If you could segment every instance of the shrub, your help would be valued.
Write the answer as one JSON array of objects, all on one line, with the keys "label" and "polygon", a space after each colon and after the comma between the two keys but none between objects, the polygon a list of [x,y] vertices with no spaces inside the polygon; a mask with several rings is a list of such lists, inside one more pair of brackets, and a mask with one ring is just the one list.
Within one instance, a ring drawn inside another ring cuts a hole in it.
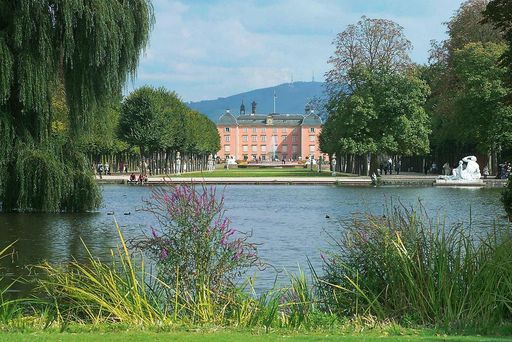
[{"label": "shrub", "polygon": [[470,234],[461,224],[448,227],[428,219],[423,212],[397,207],[385,216],[370,215],[355,219],[352,225],[345,227],[345,233],[335,241],[338,248],[333,252],[323,257],[325,275],[319,278],[319,293],[328,309],[341,315],[375,315],[382,319],[394,319],[422,324],[452,327],[497,323],[510,318],[512,298],[512,241],[506,229],[496,229],[478,238]]},{"label": "shrub", "polygon": [[241,233],[230,227],[230,220],[224,217],[225,210],[223,208],[224,200],[223,196],[217,196],[215,188],[198,187],[191,185],[180,185],[175,187],[155,189],[147,203],[147,210],[151,212],[158,218],[159,227],[153,228],[151,236],[146,236],[138,245],[148,252],[156,262],[159,280],[166,284],[170,300],[189,303],[204,299],[214,301],[228,292],[235,290],[234,282],[250,267],[258,262],[255,244],[248,242],[249,235]]},{"label": "shrub", "polygon": [[512,221],[512,172],[509,176],[506,187],[503,191],[501,196],[501,200],[504,206],[504,208],[510,221]]}]

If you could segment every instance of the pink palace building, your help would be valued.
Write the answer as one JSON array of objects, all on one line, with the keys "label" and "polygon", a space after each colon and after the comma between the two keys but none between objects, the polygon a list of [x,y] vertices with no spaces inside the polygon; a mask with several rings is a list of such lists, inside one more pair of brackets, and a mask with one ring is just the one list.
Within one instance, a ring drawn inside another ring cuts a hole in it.
[{"label": "pink palace building", "polygon": [[278,114],[274,113],[266,115],[256,113],[256,104],[253,100],[251,113],[246,115],[243,101],[240,107],[240,112],[238,116],[232,115],[228,109],[219,119],[217,126],[221,140],[221,150],[216,154],[220,159],[224,160],[228,157],[238,160],[257,161],[267,161],[277,160],[294,161],[303,160],[312,155],[317,160],[321,154],[319,147],[319,136],[322,125],[320,117],[314,113],[310,106],[306,105],[305,114]]}]

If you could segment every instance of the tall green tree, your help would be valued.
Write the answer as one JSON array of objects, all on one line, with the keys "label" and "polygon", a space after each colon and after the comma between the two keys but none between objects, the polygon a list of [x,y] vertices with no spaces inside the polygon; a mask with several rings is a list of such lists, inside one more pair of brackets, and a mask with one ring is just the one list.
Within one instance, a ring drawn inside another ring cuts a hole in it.
[{"label": "tall green tree", "polygon": [[[512,2],[508,0],[494,0],[489,2],[484,14],[488,23],[493,25],[502,35],[507,44],[508,47],[501,57],[501,65],[507,68],[507,72],[505,76],[507,86],[512,89]],[[507,95],[508,102],[512,102],[512,92]]]},{"label": "tall green tree", "polygon": [[143,170],[143,174],[145,165],[144,159],[148,149],[154,149],[162,145],[166,125],[164,117],[167,99],[173,95],[163,88],[156,89],[149,86],[144,86],[131,93],[128,97],[124,99],[121,108],[121,114],[118,129],[119,138],[130,145],[139,147]]},{"label": "tall green tree", "polygon": [[373,19],[363,16],[360,21],[355,24],[348,25],[344,31],[338,34],[333,42],[335,46],[335,54],[327,61],[333,66],[326,74],[326,85],[330,97],[335,97],[341,92],[345,92],[352,89],[356,80],[351,76],[351,71],[355,68],[363,68],[370,72],[379,71],[395,72],[401,70],[410,65],[410,59],[408,53],[412,46],[411,42],[404,37],[402,27],[393,21],[382,19]]},{"label": "tall green tree", "polygon": [[503,80],[506,69],[498,64],[500,56],[504,53],[506,48],[504,44],[488,43],[468,43],[461,49],[454,51],[453,62],[454,74],[458,79],[459,87],[454,90],[454,112],[456,122],[452,123],[454,129],[452,133],[457,139],[475,148],[476,151],[485,154],[500,148],[512,147],[512,108],[503,102],[505,96],[511,90],[505,86]]},{"label": "tall green tree", "polygon": [[464,84],[466,82],[461,75],[457,75],[455,68],[455,56],[458,51],[464,49],[466,45],[474,43],[489,44],[500,44],[504,41],[501,32],[493,28],[491,24],[483,22],[484,18],[484,11],[488,5],[489,0],[470,0],[463,2],[457,11],[446,24],[448,29],[448,39],[439,43],[435,42],[432,48],[428,67],[424,69],[423,75],[432,89],[432,93],[427,102],[427,109],[432,119],[432,126],[431,147],[437,158],[453,162],[465,154],[488,153],[478,149],[483,145],[476,139],[465,139],[462,135],[471,130],[471,121],[465,119],[466,115],[462,115],[461,108],[457,108],[461,102],[457,99],[461,94],[460,89],[467,88]]},{"label": "tall green tree", "polygon": [[374,172],[378,168],[376,155],[388,154],[409,156],[428,153],[429,147],[429,119],[424,107],[425,101],[429,93],[429,86],[412,70],[405,72],[381,71],[377,72],[362,69],[352,71],[352,77],[357,80],[358,86],[349,94],[338,96],[335,107],[331,108],[330,116],[321,134],[321,142],[328,152],[340,152],[358,155],[371,154],[371,163],[370,172]]},{"label": "tall green tree", "polygon": [[[152,7],[149,0],[120,1],[86,0],[0,0],[0,173],[5,176],[0,178],[0,198],[3,210],[34,211],[74,211],[91,209],[99,204],[99,193],[92,179],[91,171],[82,152],[76,147],[76,142],[86,127],[97,119],[95,107],[118,95],[127,78],[135,72],[141,51],[147,44],[153,19]],[[57,139],[52,125],[55,112],[52,99],[59,90],[59,85],[63,85],[67,110],[68,133],[65,141]]]},{"label": "tall green tree", "polygon": [[410,155],[427,152],[428,145],[429,122],[423,106],[429,91],[428,86],[418,78],[417,73],[412,65],[408,53],[412,45],[403,34],[403,28],[391,21],[380,19],[371,19],[364,17],[356,24],[348,26],[346,30],[338,34],[334,42],[336,46],[335,54],[329,60],[333,68],[327,73],[328,105],[329,117],[322,132],[320,141],[323,149],[330,153],[339,152],[365,156],[370,154],[370,173],[375,172],[378,166],[377,156],[384,153]]}]

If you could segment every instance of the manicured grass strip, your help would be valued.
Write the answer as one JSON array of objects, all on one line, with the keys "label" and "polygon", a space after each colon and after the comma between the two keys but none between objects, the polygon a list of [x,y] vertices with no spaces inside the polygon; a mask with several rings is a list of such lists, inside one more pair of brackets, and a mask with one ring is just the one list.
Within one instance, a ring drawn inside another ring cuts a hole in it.
[{"label": "manicured grass strip", "polygon": [[[197,177],[202,177],[206,178],[213,177],[332,177],[332,172],[325,170],[319,173],[319,172],[301,168],[295,169],[287,169],[271,168],[256,169],[251,168],[245,169],[216,170],[212,172],[192,172],[184,174],[178,177],[184,178]],[[337,173],[337,176],[355,176],[350,174]]]},{"label": "manicured grass strip", "polygon": [[289,334],[276,334],[272,333],[268,334],[255,335],[250,333],[232,332],[206,333],[184,332],[110,332],[108,333],[9,333],[0,334],[0,338],[3,342],[34,341],[60,341],[64,342],[95,341],[170,341],[207,342],[233,342],[244,341],[255,342],[278,341],[344,341],[348,342],[371,341],[399,342],[406,341],[452,341],[471,342],[475,341],[488,342],[502,342],[508,339],[497,337],[467,336],[411,336],[357,335],[341,335],[325,333],[297,334],[293,333]]}]

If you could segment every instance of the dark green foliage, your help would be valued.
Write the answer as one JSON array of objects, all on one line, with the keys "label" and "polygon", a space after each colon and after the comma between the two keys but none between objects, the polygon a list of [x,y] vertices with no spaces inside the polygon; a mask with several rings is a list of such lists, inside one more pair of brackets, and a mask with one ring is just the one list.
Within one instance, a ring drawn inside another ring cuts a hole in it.
[{"label": "dark green foliage", "polygon": [[504,189],[502,193],[501,200],[504,206],[504,208],[508,216],[510,222],[511,220],[512,222],[512,174],[510,174],[508,179],[506,188]]},{"label": "dark green foliage", "polygon": [[[152,7],[148,0],[122,1],[45,0],[39,1],[17,0],[0,0],[0,173],[5,176],[0,183],[0,199],[4,210],[37,211],[81,210],[97,206],[97,190],[93,182],[85,179],[90,172],[82,157],[67,159],[65,153],[59,153],[61,146],[73,142],[96,121],[101,112],[98,108],[112,98],[119,95],[127,77],[135,72],[141,49],[145,47],[153,20]],[[79,154],[75,147],[65,147],[69,151]]]},{"label": "dark green foliage", "polygon": [[512,146],[512,107],[503,103],[504,96],[511,90],[504,86],[502,79],[506,70],[498,65],[498,61],[505,49],[504,44],[488,43],[469,43],[453,53],[453,71],[458,80],[459,87],[453,91],[453,109],[454,119],[451,134],[457,139],[469,145],[473,145],[480,153],[487,153],[488,151]]},{"label": "dark green foliage", "polygon": [[484,23],[484,13],[488,0],[470,0],[463,3],[447,24],[449,38],[441,43],[435,43],[432,48],[428,67],[424,71],[423,76],[432,89],[432,94],[427,103],[427,109],[432,118],[432,145],[434,154],[453,162],[463,155],[479,153],[493,155],[495,160],[502,137],[499,132],[507,132],[507,122],[503,114],[503,105],[499,97],[502,92],[507,90],[500,81],[504,70],[496,65],[503,48],[503,36],[501,30],[494,29],[490,23]]},{"label": "dark green foliage", "polygon": [[327,151],[359,154],[370,153],[383,153],[409,155],[426,153],[428,149],[428,118],[423,106],[429,91],[428,86],[413,73],[370,72],[366,70],[352,70],[352,77],[358,84],[350,94],[346,95],[341,94],[331,100],[330,116],[325,125],[325,129],[322,133],[322,141],[329,142],[334,146],[325,146]]},{"label": "dark green foliage", "polygon": [[[502,65],[507,68],[506,81],[509,88],[512,88],[512,2],[505,0],[494,0],[489,2],[485,11],[486,21],[494,25],[496,29],[502,32],[504,38],[509,48],[503,53],[501,60]],[[508,94],[508,100],[512,102],[512,92]]]}]

